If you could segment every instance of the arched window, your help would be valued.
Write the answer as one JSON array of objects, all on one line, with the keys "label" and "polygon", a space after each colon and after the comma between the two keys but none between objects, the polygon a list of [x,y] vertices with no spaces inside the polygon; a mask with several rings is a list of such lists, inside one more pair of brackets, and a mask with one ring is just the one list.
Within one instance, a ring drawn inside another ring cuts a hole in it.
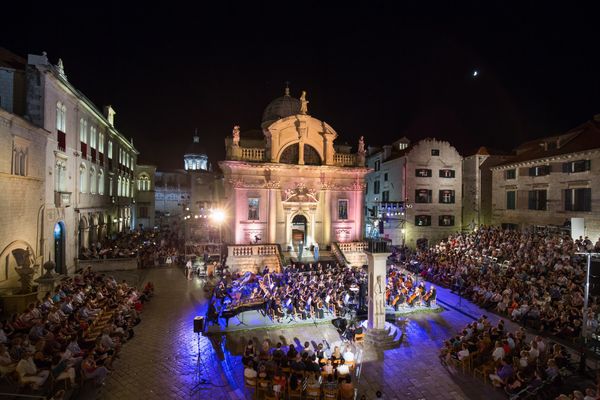
[{"label": "arched window", "polygon": [[79,169],[80,175],[79,177],[80,193],[85,193],[86,191],[86,183],[87,173],[86,169],[85,164],[81,164]]},{"label": "arched window", "polygon": [[64,133],[66,133],[66,107],[62,102],[58,101],[56,107],[56,129]]},{"label": "arched window", "polygon": [[101,168],[98,172],[98,192],[100,195],[104,195],[104,174],[102,169]]},{"label": "arched window", "polygon": [[96,192],[96,186],[95,188],[96,182],[95,169],[93,168],[90,169],[89,178],[89,191],[91,194],[95,194]]},{"label": "arched window", "polygon": [[80,138],[80,142],[85,143],[87,143],[87,120],[81,117],[79,127]]},{"label": "arched window", "polygon": [[321,159],[319,154],[315,148],[309,145],[305,144],[304,145],[304,164],[307,165],[321,165]]},{"label": "arched window", "polygon": [[139,191],[149,191],[150,189],[150,181],[149,176],[145,173],[143,173],[138,176],[137,185],[137,187]]},{"label": "arched window", "polygon": [[56,160],[55,167],[55,190],[59,192],[64,192],[66,187],[66,164],[64,160]]},{"label": "arched window", "polygon": [[96,149],[97,147],[97,130],[95,126],[91,124],[90,129],[90,141],[89,139],[90,146],[91,148]]},{"label": "arched window", "polygon": [[118,180],[117,195],[120,196],[122,195],[122,181],[120,176],[119,175]]},{"label": "arched window", "polygon": [[299,156],[299,147],[298,143],[295,143],[285,148],[280,157],[280,163],[291,164],[298,164]]}]

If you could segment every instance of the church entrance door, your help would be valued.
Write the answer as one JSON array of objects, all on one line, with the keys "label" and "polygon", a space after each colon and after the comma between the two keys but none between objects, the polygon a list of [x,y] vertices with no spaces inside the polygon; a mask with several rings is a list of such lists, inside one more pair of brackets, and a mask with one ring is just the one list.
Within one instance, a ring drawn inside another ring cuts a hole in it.
[{"label": "church entrance door", "polygon": [[307,225],[307,220],[305,216],[299,214],[293,217],[291,226],[292,232],[292,242],[294,250],[298,252],[299,246],[306,247]]}]

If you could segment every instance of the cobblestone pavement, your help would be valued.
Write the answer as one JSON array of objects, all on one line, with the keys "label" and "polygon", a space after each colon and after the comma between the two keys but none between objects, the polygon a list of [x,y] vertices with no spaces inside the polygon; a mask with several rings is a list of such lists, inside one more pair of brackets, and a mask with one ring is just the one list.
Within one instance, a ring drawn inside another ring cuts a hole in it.
[{"label": "cobblestone pavement", "polygon": [[[152,281],[155,285],[155,296],[146,304],[141,323],[135,328],[136,336],[122,347],[120,359],[114,363],[115,369],[109,376],[104,387],[96,397],[100,399],[203,399],[220,400],[235,397],[228,394],[231,390],[210,340],[193,332],[193,316],[205,314],[206,300],[199,280],[187,281],[181,269],[175,268],[158,268],[144,271],[145,275],[142,284],[146,281]],[[212,385],[198,385],[201,377],[207,379]],[[197,361],[200,348],[201,362]]]},{"label": "cobblestone pavement", "polygon": [[[115,361],[115,370],[108,378],[105,387],[96,394],[85,393],[84,399],[238,399],[250,396],[243,386],[243,371],[240,354],[246,341],[252,337],[259,344],[266,338],[275,343],[279,341],[286,345],[293,341],[298,344],[308,340],[317,343],[325,339],[329,344],[340,340],[333,325],[306,326],[299,328],[243,331],[229,334],[221,339],[211,339],[193,333],[193,319],[195,315],[204,315],[206,307],[206,296],[199,278],[188,282],[179,268],[159,268],[141,272],[140,283],[150,280],[155,283],[155,296],[146,306],[134,339],[124,346],[119,360]],[[442,313],[411,315],[402,326],[405,332],[405,340],[400,348],[380,352],[366,351],[358,388],[358,395],[366,394],[368,399],[375,398],[374,391],[383,390],[386,399],[506,399],[505,395],[461,372],[446,369],[440,364],[437,356],[442,342],[470,321],[470,317],[449,308]],[[198,386],[200,369],[210,384]],[[198,365],[198,346],[201,351],[202,364]]]}]

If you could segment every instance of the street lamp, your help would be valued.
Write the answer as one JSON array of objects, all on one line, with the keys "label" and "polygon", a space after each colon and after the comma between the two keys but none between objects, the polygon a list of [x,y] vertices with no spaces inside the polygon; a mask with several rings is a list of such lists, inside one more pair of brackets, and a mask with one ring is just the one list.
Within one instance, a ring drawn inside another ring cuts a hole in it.
[{"label": "street lamp", "polygon": [[221,258],[222,252],[222,225],[225,220],[225,213],[223,210],[219,209],[215,209],[211,211],[210,217],[214,223],[218,225],[219,231],[219,255]]}]

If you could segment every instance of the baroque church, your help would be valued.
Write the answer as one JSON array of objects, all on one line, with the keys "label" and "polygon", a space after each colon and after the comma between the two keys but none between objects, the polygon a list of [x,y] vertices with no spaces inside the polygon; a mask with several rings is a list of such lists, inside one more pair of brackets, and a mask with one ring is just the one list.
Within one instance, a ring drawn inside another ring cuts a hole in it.
[{"label": "baroque church", "polygon": [[239,126],[234,127],[232,136],[226,138],[226,160],[219,163],[224,176],[224,193],[227,218],[226,240],[233,244],[280,244],[283,250],[316,245],[326,249],[332,242],[349,242],[363,239],[365,176],[369,171],[365,166],[365,152],[363,139],[359,140],[357,153],[351,153],[351,146],[335,144],[339,134],[327,123],[309,115],[305,91],[299,99],[292,97],[287,87],[284,96],[275,99],[264,110],[260,130],[241,132]]}]

